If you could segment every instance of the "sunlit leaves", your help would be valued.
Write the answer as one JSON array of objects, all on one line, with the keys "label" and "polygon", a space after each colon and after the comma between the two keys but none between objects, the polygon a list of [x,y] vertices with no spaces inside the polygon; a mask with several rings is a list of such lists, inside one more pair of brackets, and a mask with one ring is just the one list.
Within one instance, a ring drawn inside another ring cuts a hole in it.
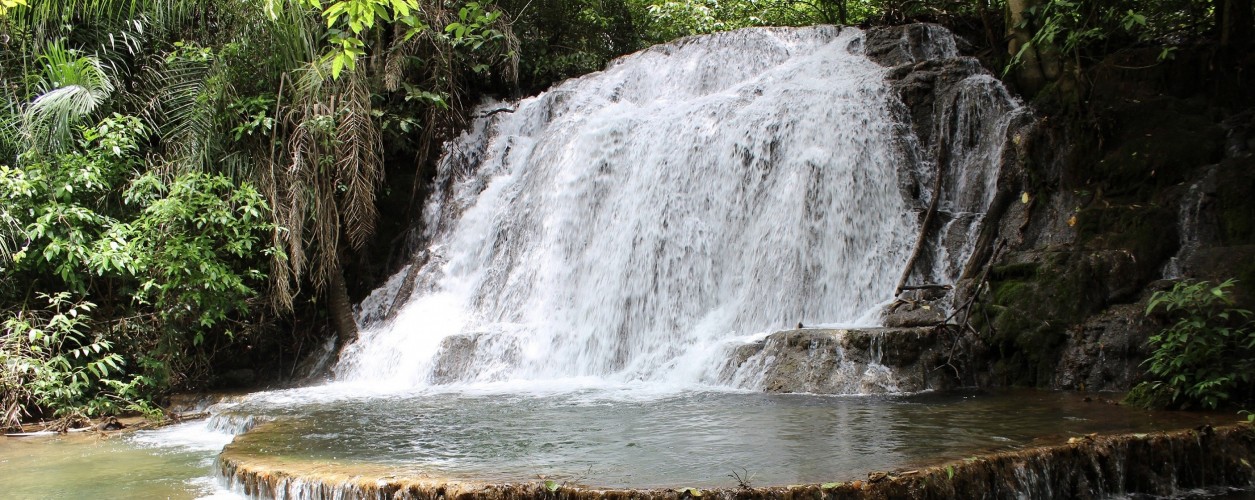
[{"label": "sunlit leaves", "polygon": [[24,110],[24,121],[26,132],[36,144],[43,145],[46,150],[63,151],[70,146],[74,127],[78,126],[82,120],[98,110],[114,90],[114,86],[102,63],[97,57],[82,54],[75,50],[65,48],[61,41],[48,45],[37,60],[42,74],[37,86],[39,94]]},{"label": "sunlit leaves", "polygon": [[112,341],[97,333],[91,333],[92,320],[90,314],[96,307],[90,302],[74,301],[70,293],[63,292],[52,294],[37,294],[42,306],[6,318],[0,328],[0,392],[4,421],[0,421],[0,426],[7,427],[14,424],[21,411],[14,411],[14,406],[30,403],[55,410],[60,415],[76,412],[95,414],[114,410],[110,399],[99,394],[102,385],[120,381],[113,378],[121,375],[124,367],[122,357],[112,351]]},{"label": "sunlit leaves", "polygon": [[[66,411],[95,402],[103,384],[116,390],[137,391],[141,381],[120,378],[122,355],[111,352],[113,338],[72,334],[98,328],[78,306],[65,307],[71,296],[82,297],[101,290],[95,283],[106,282],[111,310],[130,307],[133,315],[153,319],[149,341],[177,349],[203,342],[207,334],[220,335],[222,321],[244,317],[267,276],[257,268],[273,253],[265,243],[274,229],[266,199],[252,186],[222,175],[194,171],[170,173],[144,169],[142,142],[149,130],[136,117],[114,114],[92,127],[80,127],[76,150],[60,154],[24,157],[21,166],[0,166],[0,186],[9,194],[4,212],[19,225],[26,240],[13,263],[13,271],[38,278],[40,288],[68,290],[51,298],[51,314],[35,308],[10,318],[0,358],[25,353],[21,368],[9,367],[8,378],[24,380],[34,404]],[[18,393],[12,386],[1,386],[0,397],[13,401]],[[25,341],[20,347],[11,344],[18,333]]]},{"label": "sunlit leaves", "polygon": [[425,28],[413,14],[421,8],[416,0],[336,0],[328,2],[321,0],[301,0],[302,4],[312,8],[319,9],[329,33],[329,49],[322,61],[329,65],[332,77],[338,79],[344,70],[355,71],[357,58],[366,54],[366,44],[362,38],[364,33],[385,22],[401,22],[412,28],[407,37]]},{"label": "sunlit leaves", "polygon": [[3,17],[7,15],[9,10],[19,6],[27,6],[27,0],[0,0],[0,17]]}]

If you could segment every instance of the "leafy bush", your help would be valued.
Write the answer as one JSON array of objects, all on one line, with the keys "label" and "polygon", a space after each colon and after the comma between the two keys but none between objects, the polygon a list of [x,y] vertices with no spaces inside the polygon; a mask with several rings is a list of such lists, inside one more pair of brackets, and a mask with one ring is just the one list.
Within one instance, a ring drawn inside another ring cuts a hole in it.
[{"label": "leafy bush", "polygon": [[1216,408],[1230,400],[1238,391],[1249,387],[1255,380],[1255,322],[1250,311],[1234,307],[1228,291],[1236,281],[1228,280],[1218,285],[1203,281],[1185,281],[1177,283],[1171,290],[1155,292],[1148,305],[1146,315],[1161,315],[1174,322],[1148,340],[1154,353],[1144,363],[1155,380],[1141,383],[1130,395],[1130,399],[1145,406],[1167,406]]},{"label": "leafy bush", "polygon": [[50,295],[39,294],[48,303],[44,310],[25,311],[8,318],[0,328],[0,428],[15,428],[26,410],[34,407],[52,409],[56,417],[89,416],[114,413],[121,407],[129,407],[134,403],[128,398],[136,381],[122,379],[122,357],[112,351],[112,342],[102,335],[87,333],[91,322],[89,314],[95,307],[92,303],[71,301],[69,292]]},{"label": "leafy bush", "polygon": [[144,411],[144,398],[191,379],[199,380],[215,351],[231,344],[240,331],[249,332],[261,289],[266,285],[265,263],[275,254],[269,237],[275,230],[265,198],[253,185],[220,174],[196,172],[169,172],[144,168],[144,142],[149,132],[138,117],[113,114],[92,127],[81,127],[74,151],[21,155],[16,166],[0,165],[0,190],[9,194],[0,213],[0,284],[0,426],[11,426],[27,412],[43,416],[69,417],[112,413],[124,409]]}]

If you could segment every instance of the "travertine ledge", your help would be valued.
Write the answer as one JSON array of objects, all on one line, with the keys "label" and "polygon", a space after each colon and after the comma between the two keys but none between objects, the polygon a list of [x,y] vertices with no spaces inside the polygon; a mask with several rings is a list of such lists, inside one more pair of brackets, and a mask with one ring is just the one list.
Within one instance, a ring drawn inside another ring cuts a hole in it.
[{"label": "travertine ledge", "polygon": [[616,490],[543,483],[495,484],[446,481],[417,474],[406,476],[393,475],[397,469],[381,466],[302,462],[241,454],[230,444],[219,457],[220,470],[234,490],[252,497],[318,499],[374,498],[379,499],[658,499],[811,499],[974,498],[997,499],[1032,498],[1096,498],[1129,493],[1165,495],[1201,487],[1255,488],[1255,427],[1247,423],[1216,428],[1208,427],[1179,431],[1073,438],[1069,443],[986,455],[911,471],[871,472],[866,480],[821,484],[697,490],[691,488]]}]

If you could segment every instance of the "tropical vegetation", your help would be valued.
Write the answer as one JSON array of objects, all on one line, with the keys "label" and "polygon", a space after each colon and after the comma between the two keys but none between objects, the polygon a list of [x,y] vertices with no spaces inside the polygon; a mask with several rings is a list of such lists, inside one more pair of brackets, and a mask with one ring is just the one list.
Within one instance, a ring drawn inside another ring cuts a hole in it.
[{"label": "tropical vegetation", "polygon": [[1235,280],[1227,280],[1219,284],[1187,280],[1178,282],[1170,289],[1153,294],[1147,306],[1146,314],[1162,317],[1167,324],[1159,333],[1148,338],[1153,354],[1144,364],[1154,380],[1143,382],[1132,391],[1130,400],[1149,407],[1199,407],[1213,409],[1231,400],[1244,401],[1255,388],[1255,318],[1251,311],[1235,307],[1231,295]]},{"label": "tropical vegetation", "polygon": [[33,417],[80,417],[140,408],[168,391],[212,385],[220,371],[286,359],[272,376],[290,375],[303,348],[328,331],[344,342],[355,334],[351,305],[386,268],[388,250],[406,237],[410,217],[420,209],[440,144],[461,128],[482,95],[515,96],[536,91],[560,79],[598,70],[614,57],[676,37],[756,25],[944,21],[986,44],[985,57],[1031,90],[1062,82],[1069,88],[1083,87],[1082,71],[1103,50],[1154,42],[1170,58],[1173,47],[1210,37],[1226,42],[1251,35],[1251,0],[1122,0],[1111,2],[1048,0],[477,0],[0,0],[0,180],[5,194],[0,215],[0,428]]}]

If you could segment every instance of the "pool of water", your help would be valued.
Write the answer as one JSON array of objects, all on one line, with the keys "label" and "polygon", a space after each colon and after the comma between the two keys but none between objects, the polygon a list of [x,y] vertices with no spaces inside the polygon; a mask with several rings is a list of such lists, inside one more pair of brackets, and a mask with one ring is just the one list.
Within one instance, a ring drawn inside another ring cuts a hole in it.
[{"label": "pool of water", "polygon": [[204,422],[193,422],[155,430],[105,436],[94,433],[75,433],[59,436],[0,437],[0,498],[12,499],[73,498],[113,499],[160,498],[178,499],[199,498],[239,498],[224,489],[212,474],[215,457],[232,436],[208,431]]},{"label": "pool of water", "polygon": [[561,393],[461,392],[357,397],[352,391],[317,389],[259,395],[224,411],[221,417],[259,416],[271,422],[237,439],[231,448],[236,455],[274,457],[297,461],[392,467],[395,474],[424,475],[463,481],[514,482],[550,478],[595,487],[736,487],[739,476],[757,486],[815,483],[864,477],[867,472],[915,467],[995,451],[1064,442],[1070,437],[1091,433],[1142,432],[1195,426],[1211,417],[1199,414],[1150,412],[1063,393],[1027,391],[975,391],[904,396],[826,396],[692,391],[667,394],[626,390],[585,390]]},{"label": "pool of water", "polygon": [[[215,457],[229,442],[232,453],[288,463],[315,463],[464,481],[513,482],[547,479],[598,487],[728,487],[738,485],[734,474],[758,487],[858,479],[870,471],[913,468],[995,451],[1064,442],[1070,437],[1093,432],[1145,432],[1232,421],[1231,415],[1151,412],[1093,401],[1076,394],[1028,391],[974,391],[897,396],[821,396],[702,391],[661,392],[634,388],[524,392],[515,387],[383,395],[352,387],[333,386],[256,394],[218,409],[214,419],[105,437],[94,433],[0,439],[0,498],[239,498],[224,488],[225,481],[216,476]],[[251,418],[268,422],[241,436],[213,430]]]}]

